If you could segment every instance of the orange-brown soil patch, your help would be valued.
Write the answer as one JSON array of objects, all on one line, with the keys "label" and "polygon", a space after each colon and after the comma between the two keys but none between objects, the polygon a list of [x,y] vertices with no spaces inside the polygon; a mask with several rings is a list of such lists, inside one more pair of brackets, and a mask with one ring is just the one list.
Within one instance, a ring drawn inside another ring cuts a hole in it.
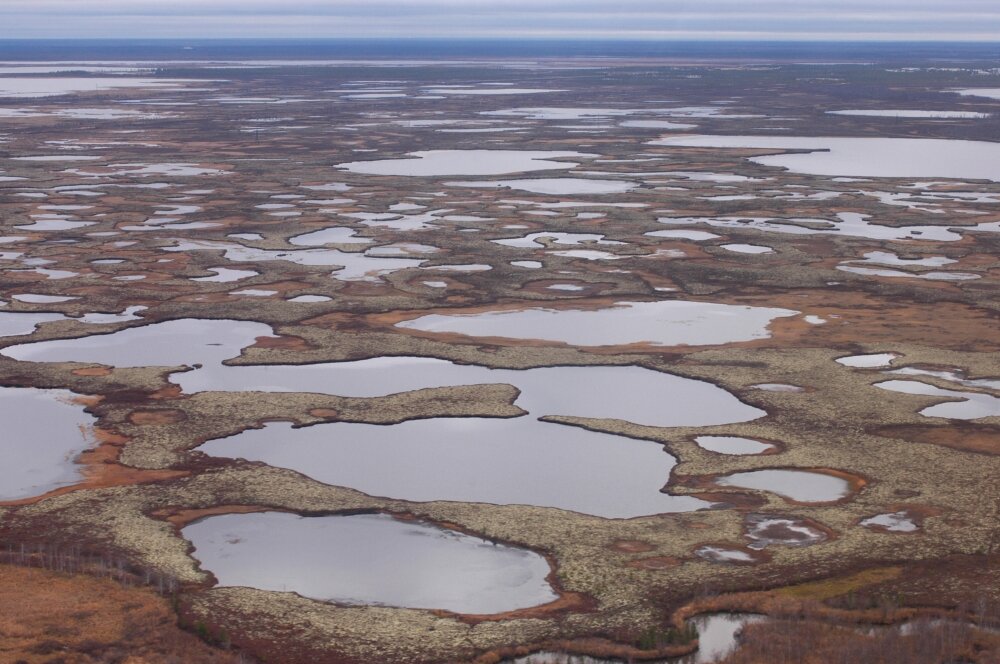
[{"label": "orange-brown soil patch", "polygon": [[43,274],[32,271],[31,272],[29,267],[26,271],[17,271],[7,270],[4,275],[6,279],[10,279],[19,282],[28,282],[32,283],[39,282],[44,282],[49,279]]},{"label": "orange-brown soil patch", "polygon": [[38,569],[0,565],[0,661],[30,664],[85,664],[111,662],[131,664],[228,664],[238,662],[234,655],[211,647],[193,635],[179,628],[167,600],[144,588],[124,588],[110,580],[78,575],[74,576]]},{"label": "orange-brown soil patch", "polygon": [[96,395],[76,395],[69,400],[73,403],[85,407],[85,408],[94,406],[103,401],[104,397]]},{"label": "orange-brown soil patch", "polygon": [[[1000,335],[995,334],[1000,321],[998,313],[968,305],[949,302],[923,303],[889,299],[863,293],[826,290],[812,290],[793,293],[736,298],[734,302],[755,306],[775,306],[789,308],[820,316],[828,321],[822,325],[811,325],[798,318],[777,319],[771,326],[772,339],[748,342],[747,346],[781,346],[844,348],[853,346],[863,339],[867,345],[904,344],[932,345],[944,349],[994,353],[1000,349]],[[961,325],[953,324],[960,319]]]},{"label": "orange-brown soil patch", "polygon": [[163,409],[159,410],[137,410],[132,412],[127,416],[130,423],[141,426],[150,425],[163,425],[176,423],[182,421],[187,418],[183,410],[172,409]]},{"label": "orange-brown soil patch", "polygon": [[877,435],[922,443],[934,444],[969,452],[996,455],[1000,455],[1000,428],[986,425],[979,425],[952,421],[946,426],[923,426],[913,425],[882,427],[876,431]]},{"label": "orange-brown soil patch", "polygon": [[618,540],[610,545],[610,548],[615,551],[625,553],[639,553],[648,552],[654,550],[654,546],[646,542],[635,540]]},{"label": "orange-brown soil patch", "polygon": [[291,335],[268,337],[258,337],[255,344],[250,348],[293,350],[305,350],[311,348],[311,345],[304,339],[300,337]]},{"label": "orange-brown soil patch", "polygon": [[463,304],[474,301],[473,298],[461,295],[450,295],[445,298],[445,301],[449,303],[458,305]]},{"label": "orange-brown soil patch", "polygon": [[309,414],[315,417],[323,418],[328,419],[337,418],[340,414],[338,410],[327,408],[317,408],[309,411]]},{"label": "orange-brown soil patch", "polygon": [[171,385],[160,389],[150,394],[150,398],[154,400],[160,400],[180,398],[182,395],[182,390],[180,386],[171,384]]},{"label": "orange-brown soil patch", "polygon": [[87,367],[79,369],[76,369],[71,372],[73,375],[87,377],[98,377],[111,375],[112,371],[109,367],[99,366]]},{"label": "orange-brown soil patch", "polygon": [[[127,199],[118,195],[106,194],[99,199],[102,206],[117,208],[127,208],[130,203]],[[99,166],[95,168],[110,168],[103,166]]]},{"label": "orange-brown soil patch", "polygon": [[[556,587],[560,598],[543,605],[519,609],[497,614],[484,615],[468,614],[458,614],[456,617],[463,622],[470,624],[518,619],[549,619],[572,612],[592,611],[596,605],[592,598],[580,593],[564,591]],[[448,612],[442,612],[442,615],[455,615]]]}]

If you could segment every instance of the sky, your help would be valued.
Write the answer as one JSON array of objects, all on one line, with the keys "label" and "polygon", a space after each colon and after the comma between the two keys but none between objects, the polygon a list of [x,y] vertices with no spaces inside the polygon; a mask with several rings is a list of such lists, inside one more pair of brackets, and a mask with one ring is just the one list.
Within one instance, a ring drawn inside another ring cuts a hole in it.
[{"label": "sky", "polygon": [[498,38],[696,40],[793,40],[1000,41],[1000,0],[402,0],[0,0],[0,38],[340,38]]}]

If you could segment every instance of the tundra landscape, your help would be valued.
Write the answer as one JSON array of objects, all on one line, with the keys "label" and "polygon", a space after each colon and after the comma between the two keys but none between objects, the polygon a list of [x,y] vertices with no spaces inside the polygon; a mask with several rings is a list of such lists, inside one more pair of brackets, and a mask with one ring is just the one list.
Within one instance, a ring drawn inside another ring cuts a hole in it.
[{"label": "tundra landscape", "polygon": [[203,58],[195,51],[156,59],[11,60],[0,65],[0,396],[5,457],[0,477],[0,661],[13,662],[519,663],[997,662],[1000,651],[1000,58],[968,55],[942,60],[901,52],[870,58],[578,56],[366,59]]}]

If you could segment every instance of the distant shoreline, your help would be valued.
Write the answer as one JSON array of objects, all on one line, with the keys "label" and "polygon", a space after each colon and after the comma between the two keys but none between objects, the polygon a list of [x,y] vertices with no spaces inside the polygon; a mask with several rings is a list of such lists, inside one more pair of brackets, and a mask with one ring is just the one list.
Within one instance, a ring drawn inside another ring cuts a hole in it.
[{"label": "distant shoreline", "polygon": [[470,40],[413,38],[406,39],[353,38],[349,39],[150,39],[0,39],[0,60],[16,61],[115,60],[145,59],[174,61],[243,58],[290,59],[317,58],[352,59],[447,58],[482,58],[601,57],[630,59],[663,58],[702,60],[748,60],[814,63],[863,64],[867,62],[920,61],[978,61],[1000,59],[1000,42],[806,41],[736,41],[533,39],[484,39]]}]

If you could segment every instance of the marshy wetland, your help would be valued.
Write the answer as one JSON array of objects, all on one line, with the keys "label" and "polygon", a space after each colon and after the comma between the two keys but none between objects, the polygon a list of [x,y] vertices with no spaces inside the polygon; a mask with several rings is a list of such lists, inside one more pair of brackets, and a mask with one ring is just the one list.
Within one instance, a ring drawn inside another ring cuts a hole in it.
[{"label": "marshy wetland", "polygon": [[171,613],[225,657],[289,663],[740,662],[789,621],[832,642],[848,631],[870,640],[914,637],[898,624],[964,625],[951,661],[994,661],[1000,603],[1000,71],[997,62],[849,64],[577,57],[521,60],[339,61],[167,61],[155,63],[8,64],[0,70],[0,408],[5,425],[0,493],[0,563],[59,561],[113,561],[122,578],[169,594]]}]

